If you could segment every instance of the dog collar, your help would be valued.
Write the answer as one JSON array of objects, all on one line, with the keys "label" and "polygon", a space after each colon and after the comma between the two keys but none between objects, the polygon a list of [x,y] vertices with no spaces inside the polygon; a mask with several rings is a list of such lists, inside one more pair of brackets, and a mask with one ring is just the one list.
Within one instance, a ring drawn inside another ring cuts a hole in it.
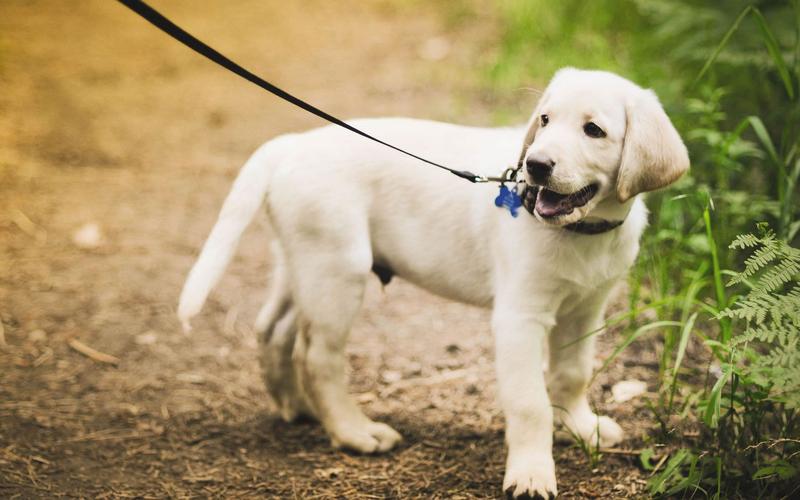
[{"label": "dog collar", "polygon": [[[596,222],[580,221],[563,226],[563,228],[569,231],[581,234],[590,235],[595,235],[608,232],[622,225],[625,220],[608,220],[602,219]],[[532,186],[525,183],[521,197],[523,206],[530,214],[535,216],[535,206],[539,190],[538,187]]]}]

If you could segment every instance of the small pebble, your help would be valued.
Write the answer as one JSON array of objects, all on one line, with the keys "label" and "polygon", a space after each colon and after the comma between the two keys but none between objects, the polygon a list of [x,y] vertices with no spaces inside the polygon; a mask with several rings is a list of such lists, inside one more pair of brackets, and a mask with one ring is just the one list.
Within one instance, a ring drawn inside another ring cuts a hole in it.
[{"label": "small pebble", "polygon": [[72,238],[73,243],[79,248],[88,250],[98,248],[103,243],[103,238],[101,230],[97,223],[86,223],[73,233]]},{"label": "small pebble", "polygon": [[386,370],[382,372],[381,377],[384,382],[389,384],[394,383],[399,381],[403,378],[401,373],[399,371],[391,370]]},{"label": "small pebble", "polygon": [[611,389],[612,394],[615,401],[621,403],[632,399],[646,392],[647,390],[647,386],[645,382],[640,380],[624,380],[613,385]]},{"label": "small pebble", "polygon": [[137,335],[134,342],[138,345],[151,345],[156,343],[158,336],[156,332],[152,331],[147,331],[147,332]]},{"label": "small pebble", "polygon": [[191,373],[181,373],[176,376],[177,381],[186,382],[194,384],[201,384],[206,380],[202,375]]},{"label": "small pebble", "polygon": [[429,38],[422,43],[418,50],[419,56],[424,59],[430,61],[439,61],[444,59],[450,54],[451,48],[451,44],[446,37],[437,36],[439,37],[435,37]]},{"label": "small pebble", "polygon": [[28,340],[32,342],[44,342],[47,338],[47,334],[44,330],[40,329],[36,329],[28,333]]}]

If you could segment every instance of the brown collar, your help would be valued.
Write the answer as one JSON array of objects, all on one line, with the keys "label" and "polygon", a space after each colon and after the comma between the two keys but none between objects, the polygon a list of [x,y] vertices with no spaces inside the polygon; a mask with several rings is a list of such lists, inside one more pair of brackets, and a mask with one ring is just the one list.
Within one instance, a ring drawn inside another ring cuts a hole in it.
[{"label": "brown collar", "polygon": [[[591,235],[601,234],[612,230],[624,224],[624,220],[600,220],[596,222],[592,222],[580,221],[563,226],[564,229],[580,234]],[[525,183],[521,196],[522,200],[522,204],[527,211],[532,215],[534,215],[536,201],[538,194],[538,188]]]}]

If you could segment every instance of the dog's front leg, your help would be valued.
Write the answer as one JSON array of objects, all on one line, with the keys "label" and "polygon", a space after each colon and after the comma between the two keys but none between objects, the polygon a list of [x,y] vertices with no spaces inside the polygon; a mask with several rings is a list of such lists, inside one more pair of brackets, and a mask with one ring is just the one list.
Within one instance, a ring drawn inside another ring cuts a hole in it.
[{"label": "dog's front leg", "polygon": [[559,312],[556,325],[550,335],[549,349],[550,367],[548,375],[548,392],[554,409],[556,424],[560,424],[567,432],[556,432],[556,438],[562,441],[568,439],[578,440],[589,446],[612,447],[623,439],[623,432],[618,424],[608,417],[595,414],[590,406],[587,393],[593,370],[595,336],[603,326],[603,319],[608,290],[597,293],[583,301],[574,309]]},{"label": "dog's front leg", "polygon": [[541,315],[517,312],[512,308],[504,308],[496,303],[492,321],[496,344],[496,360],[500,402],[505,415],[508,452],[503,488],[507,495],[517,498],[554,497],[557,491],[554,460],[552,454],[553,415],[546,388],[542,362],[542,345],[548,329],[548,322]]}]

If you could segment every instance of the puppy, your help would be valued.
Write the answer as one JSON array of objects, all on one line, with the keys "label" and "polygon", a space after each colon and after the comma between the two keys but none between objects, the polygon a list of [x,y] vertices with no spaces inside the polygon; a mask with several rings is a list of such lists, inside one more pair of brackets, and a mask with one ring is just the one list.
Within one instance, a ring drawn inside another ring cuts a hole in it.
[{"label": "puppy", "polygon": [[[485,129],[408,119],[369,119],[352,122],[377,137],[454,168],[496,176],[510,165],[522,165],[527,210],[514,217],[494,204],[497,185],[473,184],[333,126],[279,137],[263,145],[244,166],[182,291],[178,314],[185,326],[197,313],[233,255],[240,236],[263,203],[277,237],[273,244],[276,264],[270,296],[256,319],[266,387],[288,422],[303,413],[319,419],[335,446],[367,453],[390,451],[402,438],[393,428],[365,417],[347,390],[344,349],[350,327],[361,305],[366,282],[372,270],[386,283],[394,274],[443,297],[492,309],[499,398],[506,420],[507,461],[503,488],[512,497],[553,497],[557,490],[552,448],[554,419],[584,441],[610,447],[624,437],[614,420],[592,413],[586,393],[592,370],[593,338],[584,334],[600,328],[610,291],[634,263],[647,215],[639,194],[674,183],[689,167],[688,152],[654,93],[611,73],[566,68],[558,72],[547,87],[526,127]],[[542,368],[546,361],[550,365],[547,380]]]}]

